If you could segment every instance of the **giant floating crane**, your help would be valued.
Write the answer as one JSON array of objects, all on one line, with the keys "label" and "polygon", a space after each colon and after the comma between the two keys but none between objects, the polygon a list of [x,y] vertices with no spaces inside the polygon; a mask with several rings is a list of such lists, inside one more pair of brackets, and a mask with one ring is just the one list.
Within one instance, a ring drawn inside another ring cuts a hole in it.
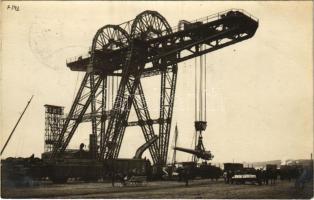
[{"label": "giant floating crane", "polygon": [[[117,25],[107,25],[99,29],[94,36],[88,57],[80,57],[66,63],[71,70],[86,72],[72,106],[54,143],[50,159],[58,158],[65,151],[79,124],[87,121],[92,123],[92,135],[97,146],[91,147],[94,159],[113,159],[118,157],[126,127],[131,126],[140,126],[146,142],[150,142],[157,136],[158,140],[150,145],[149,150],[154,164],[161,166],[166,165],[167,158],[175,95],[178,67],[178,63],[194,58],[250,38],[254,35],[258,25],[258,20],[244,11],[232,9],[191,22],[182,20],[177,27],[171,28],[166,19],[156,11],[145,11],[136,16],[133,20]],[[160,110],[158,118],[152,119],[147,105],[141,80],[153,76],[160,76]],[[138,121],[129,122],[129,117],[133,105]],[[158,135],[154,125],[158,126]]]}]

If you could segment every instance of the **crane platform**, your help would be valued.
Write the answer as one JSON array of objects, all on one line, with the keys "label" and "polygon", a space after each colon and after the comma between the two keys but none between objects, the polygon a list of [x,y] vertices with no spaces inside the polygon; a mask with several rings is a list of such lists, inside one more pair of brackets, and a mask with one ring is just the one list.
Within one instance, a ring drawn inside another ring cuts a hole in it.
[{"label": "crane platform", "polygon": [[[177,58],[164,64],[157,63],[153,66],[148,67],[144,69],[143,76],[147,75],[148,73],[152,75],[159,74],[156,71],[164,65],[168,65],[185,61],[193,57],[199,56],[204,54],[227,46],[243,40],[251,38],[255,33],[258,27],[258,19],[241,9],[232,9],[225,11],[190,22],[182,24],[172,28],[172,33],[163,35],[162,37],[154,38],[145,41],[147,49],[148,55],[143,61],[145,63],[155,61],[165,56],[173,56]],[[107,75],[113,75],[122,76],[118,71],[123,69],[122,67],[129,48],[129,44],[126,44],[124,48],[120,48],[116,50],[104,51],[99,50],[95,54],[99,61],[94,66],[94,68],[101,69],[101,71]],[[67,60],[67,66],[73,71],[88,71],[88,67],[91,61],[91,55],[81,56]],[[188,55],[184,55],[184,51],[193,51],[192,48],[200,44],[205,44],[209,47],[202,51],[196,49],[197,52]],[[166,47],[156,47],[156,44],[164,43],[169,41],[174,41]],[[132,38],[140,38],[140,35],[136,35]],[[128,41],[120,41],[124,43]],[[120,27],[124,26],[122,23]],[[224,42],[221,40],[227,40]]]}]

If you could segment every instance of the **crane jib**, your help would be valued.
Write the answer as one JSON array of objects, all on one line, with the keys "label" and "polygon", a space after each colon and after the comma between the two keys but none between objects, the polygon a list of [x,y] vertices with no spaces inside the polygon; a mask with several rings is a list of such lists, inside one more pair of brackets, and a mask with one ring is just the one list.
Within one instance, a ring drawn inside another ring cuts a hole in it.
[{"label": "crane jib", "polygon": [[[193,22],[184,21],[176,28],[172,29],[164,17],[155,11],[148,10],[139,14],[135,19],[121,25],[107,25],[102,27],[96,32],[89,55],[85,58],[81,56],[74,60],[67,62],[67,66],[74,71],[82,71],[86,72],[76,96],[52,150],[50,159],[53,159],[64,153],[79,124],[84,121],[88,120],[92,122],[92,133],[95,140],[93,147],[99,145],[100,149],[93,150],[92,159],[113,159],[118,157],[124,133],[127,126],[132,125],[137,125],[141,127],[146,143],[149,144],[156,135],[152,124],[159,125],[159,132],[157,141],[147,145],[154,163],[161,167],[166,164],[174,104],[177,76],[177,64],[182,62],[248,39],[254,36],[258,26],[258,21],[244,11],[236,10],[230,10]],[[141,77],[160,75],[160,106],[158,118],[152,119],[148,109],[141,83]],[[128,119],[133,105],[138,121],[129,123]],[[199,157],[209,159],[213,157],[209,152],[192,152]],[[116,84],[107,85],[108,80],[114,76],[120,76]],[[110,90],[115,90],[115,94],[111,94],[112,101],[110,106],[108,99]],[[142,148],[137,155],[140,155],[145,148]],[[92,113],[86,113],[89,107]]]},{"label": "crane jib", "polygon": [[[156,68],[179,63],[187,60],[219,49],[242,41],[253,37],[258,27],[258,21],[244,14],[234,16],[222,17],[220,19],[203,24],[201,24],[181,30],[156,38],[144,42],[147,44],[147,57],[142,62],[147,63],[154,62],[154,66],[151,70],[155,70]],[[96,51],[95,54],[98,58],[98,62],[95,64],[94,68],[101,71],[106,74],[111,75],[115,72],[122,69],[128,47],[128,46],[123,48],[111,51]],[[88,57],[83,59],[79,59],[73,62],[67,63],[67,66],[74,71],[86,71],[90,58]],[[159,63],[159,59],[170,57],[166,63]],[[199,45],[204,45],[205,47],[201,52],[199,49]],[[191,54],[185,55],[187,51]],[[145,71],[150,70],[146,68]]]}]

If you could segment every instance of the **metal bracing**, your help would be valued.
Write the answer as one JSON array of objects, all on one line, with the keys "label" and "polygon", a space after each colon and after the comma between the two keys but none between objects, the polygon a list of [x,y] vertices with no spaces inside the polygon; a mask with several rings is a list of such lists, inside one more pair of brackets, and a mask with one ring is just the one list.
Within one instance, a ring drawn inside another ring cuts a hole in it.
[{"label": "metal bracing", "polygon": [[101,101],[102,108],[101,111],[101,118],[99,122],[100,124],[100,129],[97,130],[98,138],[100,138],[99,141],[99,153],[103,146],[103,142],[105,139],[105,130],[107,117],[106,112],[107,92],[107,77],[106,77],[103,82],[102,85],[102,91],[101,95],[102,95],[100,102]]},{"label": "metal bracing", "polygon": [[[123,70],[122,77],[119,88],[124,86],[124,97],[128,96],[129,102],[133,103],[136,113],[146,141],[148,141],[155,136],[154,130],[150,121],[150,117],[143,91],[142,87],[140,83],[140,78],[143,74],[144,64],[141,69],[135,73],[138,76],[131,81],[129,80],[126,84],[128,91],[125,88],[125,86],[122,80],[124,75],[127,73],[126,66]],[[136,36],[140,36],[140,41],[146,41],[151,39],[160,37],[171,32],[170,26],[166,21],[159,13],[152,11],[145,11],[137,16],[132,25],[131,32],[131,39]],[[125,104],[126,110],[121,116],[123,118],[116,122],[111,123],[118,127],[115,134],[117,138],[110,137],[110,133],[105,137],[109,136],[111,145],[114,150],[108,150],[108,154],[104,156],[107,158],[115,158],[118,156],[122,141],[126,126],[128,125],[127,122],[131,106],[131,103]],[[154,163],[160,162],[161,158],[160,151],[159,152],[160,146],[154,143],[149,149]],[[132,52],[130,51],[127,53],[130,55],[127,59],[132,56]],[[167,32],[162,32],[166,28],[170,30]],[[139,53],[140,57],[146,58],[146,57]],[[114,121],[114,118],[121,118],[116,116],[111,120]],[[135,84],[138,86],[133,90]],[[117,97],[122,95],[118,93]],[[149,123],[140,123],[145,121]],[[109,123],[108,128],[111,128]],[[136,57],[132,59],[137,59]],[[137,91],[137,94],[134,92]]]},{"label": "metal bracing", "polygon": [[57,140],[63,126],[63,122],[64,108],[59,106],[49,105],[46,104],[45,107],[45,143],[44,148],[45,152],[49,152],[52,151],[53,147]]},{"label": "metal bracing", "polygon": [[106,132],[104,144],[104,149],[101,150],[100,156],[106,158],[106,159],[115,158],[118,156],[122,141],[123,136],[128,119],[130,111],[131,106],[134,98],[134,94],[140,82],[140,77],[144,67],[144,65],[139,65],[139,61],[142,55],[145,55],[145,49],[142,45],[141,41],[132,41],[130,49],[126,57],[124,68],[115,100],[113,108],[113,114],[108,122],[108,126]]},{"label": "metal bracing", "polygon": [[[173,64],[173,66],[159,68],[158,71],[160,71],[161,77],[161,93],[160,106],[159,127],[159,136],[157,144],[150,145],[150,151],[152,152],[157,145],[157,150],[158,153],[156,161],[154,158],[154,163],[165,164],[166,160],[169,141],[172,113],[173,108],[172,107],[174,99],[175,85],[176,80],[177,66]],[[172,33],[172,30],[166,19],[157,12],[153,11],[144,11],[135,18],[134,23],[134,27],[133,25],[135,31],[132,35],[138,35],[143,40],[148,41],[154,39],[159,38]],[[149,131],[152,137],[154,135],[154,131],[150,121],[147,122],[149,129],[145,129],[146,127],[140,125],[144,133]],[[157,43],[149,47],[159,47],[164,48],[171,43],[170,41]],[[146,107],[145,105],[141,108],[148,113],[147,105]],[[147,142],[151,139],[144,135]],[[149,114],[147,119],[143,121],[151,120],[150,119]],[[136,109],[138,114],[141,110]],[[151,63],[154,65],[157,63],[153,62]],[[141,95],[141,98],[144,98],[144,95]]]},{"label": "metal bracing", "polygon": [[[100,159],[118,158],[126,126],[140,125],[147,143],[156,137],[153,126],[157,121],[159,126],[158,141],[150,146],[149,150],[155,164],[165,165],[167,161],[169,138],[172,120],[177,74],[177,64],[182,62],[239,42],[251,38],[254,34],[258,26],[258,22],[252,16],[238,10],[230,10],[195,22],[183,23],[173,31],[164,17],[154,11],[145,11],[139,14],[135,19],[119,25],[107,25],[98,30],[93,40],[91,56],[86,58],[81,58],[66,64],[73,70],[87,72],[82,83],[60,135],[58,142],[54,149],[52,157],[58,152],[64,151],[78,124],[83,121],[92,121],[92,133],[99,137],[100,151]],[[160,106],[159,118],[152,120],[147,106],[140,78],[159,75],[161,79]],[[111,76],[119,76],[120,80],[111,110],[106,110],[106,102],[109,98],[107,78]],[[134,122],[128,122],[130,111],[133,104],[138,120]],[[91,103],[91,114],[84,114],[87,108]],[[203,48],[199,48],[202,44]]]},{"label": "metal bracing", "polygon": [[[70,111],[65,121],[61,132],[58,139],[57,143],[54,147],[52,152],[51,157],[55,157],[58,153],[62,153],[65,150],[69,143],[82,118],[88,107],[92,99],[92,97],[95,93],[99,86],[102,81],[102,77],[99,75],[95,75],[92,73],[87,72],[84,77],[80,87]],[[95,82],[93,89],[91,85],[90,86],[90,81],[91,77],[93,77]]]},{"label": "metal bracing", "polygon": [[[81,123],[85,113],[90,104],[91,105],[92,134],[96,134],[101,148],[104,139],[105,119],[106,91],[107,78],[100,69],[100,72],[94,64],[101,61],[96,55],[99,50],[116,50],[122,47],[118,45],[126,45],[126,32],[117,26],[111,25],[106,25],[98,30],[93,40],[91,52],[91,57],[88,69],[83,79],[79,90],[73,103],[70,111],[66,119],[56,145],[54,146],[51,158],[55,157],[58,152],[61,153],[65,150],[80,122]],[[101,118],[97,118],[95,114],[100,111],[102,114]],[[111,38],[115,38],[114,43],[112,42]]]},{"label": "metal bracing", "polygon": [[[96,36],[94,37],[92,49],[94,54],[94,58],[93,62],[99,61],[97,57],[97,53],[101,51],[110,51],[117,50],[126,46],[129,42],[128,34],[122,29],[118,26],[114,25],[106,25],[97,31]],[[93,134],[96,134],[97,136],[99,148],[99,153],[105,148],[105,144],[106,138],[105,133],[106,121],[110,115],[107,114],[106,109],[107,95],[109,95],[107,88],[107,75],[103,81],[101,86],[99,92],[95,94],[94,99],[91,104],[92,120],[92,126]],[[99,70],[96,66],[92,69],[97,72]],[[101,117],[96,117],[99,112]],[[100,155],[99,159],[104,159]],[[105,62],[103,65],[105,66]]]},{"label": "metal bracing", "polygon": [[[140,82],[136,91],[135,96],[133,102],[134,108],[138,118],[137,126],[138,124],[141,128],[146,142],[150,141],[151,139],[156,137],[153,126],[153,120],[151,119],[147,104],[145,99],[144,92],[142,87],[141,82]],[[155,164],[158,160],[158,147],[156,143],[154,142],[149,148],[150,153]],[[129,90],[130,90],[130,86],[128,85]],[[128,125],[130,125],[129,122]]]},{"label": "metal bracing", "polygon": [[[147,63],[154,62],[154,64],[151,69],[145,68],[144,72],[154,71],[163,65],[170,65],[179,63],[187,60],[219,49],[242,41],[251,38],[255,33],[259,23],[252,17],[238,11],[231,11],[224,13],[220,13],[215,17],[208,17],[187,26],[182,30],[178,29],[171,33],[167,34],[168,30],[166,27],[162,32],[158,32],[163,36],[159,37],[153,37],[146,41],[149,48],[147,57],[143,62]],[[113,61],[106,60],[107,64],[105,69],[102,69],[109,73],[114,73],[114,71],[121,69],[123,59],[121,59],[122,53],[125,57],[127,51],[127,47],[118,51],[109,53]],[[83,71],[86,67],[86,63],[90,59],[88,58],[67,64],[73,70]],[[177,59],[168,60],[166,64],[157,62],[162,58],[169,56],[170,54]],[[197,48],[200,44],[204,44],[204,49],[199,52]],[[142,34],[138,33],[135,37],[140,38]],[[149,13],[154,11],[145,11]],[[107,54],[104,51],[103,54]]]},{"label": "metal bracing", "polygon": [[172,120],[173,109],[175,93],[176,86],[177,72],[177,65],[171,65],[173,66],[168,66],[165,70],[161,72],[161,85],[160,108],[160,116],[159,121],[160,119],[159,128],[159,151],[160,157],[159,164],[164,165],[166,164],[167,160],[169,141],[170,132]]},{"label": "metal bracing", "polygon": [[[96,135],[97,139],[97,144],[99,148],[102,148],[102,144],[104,139],[104,134],[106,122],[106,109],[107,89],[107,76],[105,76],[102,81],[100,85],[96,91],[94,95],[92,95],[91,106],[91,116],[90,116],[92,124],[92,134]],[[92,76],[91,82],[92,90],[95,86],[94,78]],[[99,112],[101,117],[96,116]],[[98,157],[96,156],[98,155],[93,155],[94,158]]]}]

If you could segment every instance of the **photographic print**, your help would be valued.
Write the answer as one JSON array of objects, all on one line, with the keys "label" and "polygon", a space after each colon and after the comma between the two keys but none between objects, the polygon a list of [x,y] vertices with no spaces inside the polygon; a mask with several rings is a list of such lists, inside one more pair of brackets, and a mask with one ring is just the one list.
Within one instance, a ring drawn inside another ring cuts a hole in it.
[{"label": "photographic print", "polygon": [[70,198],[179,199],[311,199],[313,195],[313,1],[2,1],[1,15],[0,121],[1,143],[1,198]]}]

